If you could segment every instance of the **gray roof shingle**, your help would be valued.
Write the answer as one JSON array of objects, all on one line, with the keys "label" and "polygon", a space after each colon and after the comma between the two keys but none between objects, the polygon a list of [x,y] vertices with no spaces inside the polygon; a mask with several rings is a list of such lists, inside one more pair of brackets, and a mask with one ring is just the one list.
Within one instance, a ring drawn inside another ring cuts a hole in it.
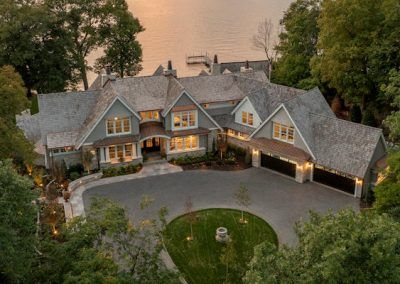
[{"label": "gray roof shingle", "polygon": [[316,156],[316,163],[360,178],[364,177],[369,166],[373,154],[382,134],[383,130],[355,123],[329,116],[314,113],[310,113],[308,119],[310,122],[311,131],[314,136],[313,150]]}]

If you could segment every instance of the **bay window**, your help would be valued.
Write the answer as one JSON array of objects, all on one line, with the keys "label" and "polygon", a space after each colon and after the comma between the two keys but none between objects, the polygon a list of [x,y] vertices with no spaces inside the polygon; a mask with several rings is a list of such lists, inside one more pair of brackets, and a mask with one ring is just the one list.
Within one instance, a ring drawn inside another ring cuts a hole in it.
[{"label": "bay window", "polygon": [[172,113],[173,119],[172,118],[173,124],[173,129],[180,129],[193,128],[197,126],[197,118],[196,120],[197,114],[197,110],[192,110],[194,111],[190,111],[174,112]]},{"label": "bay window", "polygon": [[187,136],[183,137],[175,137],[170,140],[170,152],[186,151],[195,150],[199,148],[199,136]]},{"label": "bay window", "polygon": [[273,137],[274,139],[286,142],[293,144],[294,142],[294,129],[292,126],[288,126],[283,124],[274,122],[273,125]]},{"label": "bay window", "polygon": [[130,122],[130,118],[128,117],[114,117],[116,118],[111,118],[107,119],[106,125],[107,129],[107,135],[125,134],[130,133],[131,129]]}]

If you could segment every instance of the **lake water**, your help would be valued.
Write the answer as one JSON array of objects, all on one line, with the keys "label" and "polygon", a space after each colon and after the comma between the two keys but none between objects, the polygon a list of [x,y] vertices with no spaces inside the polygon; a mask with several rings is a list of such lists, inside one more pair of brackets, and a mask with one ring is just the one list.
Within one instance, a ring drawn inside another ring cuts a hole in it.
[{"label": "lake water", "polygon": [[[161,63],[166,67],[168,60],[172,60],[173,65],[178,71],[178,76],[197,75],[203,66],[186,66],[186,55],[198,54],[208,52],[212,56],[217,53],[220,61],[237,61],[265,59],[265,55],[260,51],[253,48],[250,38],[256,33],[259,22],[266,18],[270,18],[273,22],[277,31],[280,19],[292,0],[127,0],[131,12],[139,19],[146,30],[139,35],[139,40],[142,45],[144,55],[142,64],[144,68],[140,75],[150,75]],[[96,58],[103,52],[99,50],[89,56],[89,63],[93,63]],[[92,81],[96,75],[91,73],[88,80]]]}]

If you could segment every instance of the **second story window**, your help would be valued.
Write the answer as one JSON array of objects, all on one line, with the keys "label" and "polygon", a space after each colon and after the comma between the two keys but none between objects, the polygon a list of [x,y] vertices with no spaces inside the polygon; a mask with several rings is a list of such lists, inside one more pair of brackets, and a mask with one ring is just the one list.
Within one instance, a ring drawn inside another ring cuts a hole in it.
[{"label": "second story window", "polygon": [[294,142],[294,129],[292,126],[288,126],[283,124],[274,122],[273,125],[273,137],[274,139],[282,141],[293,144]]},{"label": "second story window", "polygon": [[107,119],[107,135],[111,135],[122,134],[130,133],[131,129],[130,122],[130,118],[128,117],[114,117],[116,118],[111,118]]},{"label": "second story window", "polygon": [[145,112],[141,112],[140,115],[143,121],[159,120],[159,112],[157,111],[147,111]]},{"label": "second story window", "polygon": [[253,118],[253,114],[248,112],[243,111],[242,114],[242,124],[244,124],[248,125],[253,126],[254,123]]},{"label": "second story window", "polygon": [[172,114],[173,118],[173,129],[175,130],[180,129],[193,128],[197,127],[196,110],[191,111],[175,112]]}]

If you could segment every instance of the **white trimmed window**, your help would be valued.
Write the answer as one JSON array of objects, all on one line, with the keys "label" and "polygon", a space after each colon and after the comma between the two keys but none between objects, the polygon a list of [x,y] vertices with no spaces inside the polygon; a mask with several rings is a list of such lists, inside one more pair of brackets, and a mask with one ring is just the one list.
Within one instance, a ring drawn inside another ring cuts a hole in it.
[{"label": "white trimmed window", "polygon": [[170,140],[170,152],[188,151],[193,150],[199,149],[199,136],[195,135],[190,136],[180,137],[175,137]]},{"label": "white trimmed window", "polygon": [[249,126],[253,126],[254,123],[253,114],[248,112],[242,111],[242,124],[249,125]]},{"label": "white trimmed window", "polygon": [[274,122],[273,125],[273,137],[274,139],[282,141],[293,144],[294,142],[294,127],[285,125],[283,124]]},{"label": "white trimmed window", "polygon": [[107,126],[107,135],[127,134],[131,132],[130,118],[128,117],[113,117],[115,118],[111,118],[107,119],[106,128]]},{"label": "white trimmed window", "polygon": [[136,157],[136,148],[132,146],[134,145],[132,144],[126,144],[122,145],[117,145],[109,146],[108,149],[108,157],[111,163],[116,163],[121,162],[121,160],[125,161],[129,161]]},{"label": "white trimmed window", "polygon": [[157,111],[148,111],[144,112],[141,112],[140,115],[143,121],[151,121],[155,120],[158,121],[159,119],[159,112]]},{"label": "white trimmed window", "polygon": [[173,124],[172,126],[173,130],[195,128],[197,127],[197,110],[193,110],[191,111],[173,112],[172,115],[172,120]]}]

